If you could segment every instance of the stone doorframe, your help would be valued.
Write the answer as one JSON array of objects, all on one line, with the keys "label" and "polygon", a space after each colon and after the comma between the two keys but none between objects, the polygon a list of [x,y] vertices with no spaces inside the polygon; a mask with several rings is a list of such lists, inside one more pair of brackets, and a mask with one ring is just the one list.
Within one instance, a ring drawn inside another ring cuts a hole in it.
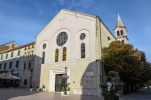
[{"label": "stone doorframe", "polygon": [[[51,92],[55,92],[55,78],[56,74],[65,74],[65,69],[52,69],[54,70],[50,70],[49,79],[49,91]],[[69,78],[67,82],[68,83],[70,83],[70,69],[67,70],[67,76],[68,74]]]}]

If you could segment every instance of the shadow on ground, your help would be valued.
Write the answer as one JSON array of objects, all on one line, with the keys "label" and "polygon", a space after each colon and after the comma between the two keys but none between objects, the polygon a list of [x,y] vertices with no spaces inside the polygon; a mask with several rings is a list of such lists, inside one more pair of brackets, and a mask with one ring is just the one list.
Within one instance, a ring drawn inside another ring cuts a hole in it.
[{"label": "shadow on ground", "polygon": [[31,92],[30,89],[18,88],[0,88],[0,100],[8,100],[12,98],[22,96],[26,96],[38,93],[35,91]]},{"label": "shadow on ground", "polygon": [[[149,92],[146,87],[140,90],[135,92],[128,95],[126,95],[120,98],[122,99],[119,100],[151,100],[151,89]],[[151,88],[151,87],[150,86],[150,88]]]},{"label": "shadow on ground", "polygon": [[7,88],[3,89],[0,89],[0,100],[81,100],[82,97],[82,100],[104,100],[97,96],[87,96],[75,95],[71,94],[67,96],[61,96],[61,94],[59,93],[42,92],[30,92],[29,89],[17,88],[19,89],[15,88]]}]

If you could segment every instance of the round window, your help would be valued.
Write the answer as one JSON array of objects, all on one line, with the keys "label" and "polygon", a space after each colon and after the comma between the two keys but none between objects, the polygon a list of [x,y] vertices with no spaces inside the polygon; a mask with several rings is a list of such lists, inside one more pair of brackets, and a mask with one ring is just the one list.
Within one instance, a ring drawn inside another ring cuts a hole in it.
[{"label": "round window", "polygon": [[46,47],[46,43],[43,44],[43,49],[47,48]]},{"label": "round window", "polygon": [[86,35],[87,34],[83,33],[80,35],[80,39],[83,40],[85,39]]},{"label": "round window", "polygon": [[56,41],[58,46],[62,46],[63,45],[67,42],[68,36],[66,32],[62,32],[58,34],[60,35],[57,36],[57,40]]}]

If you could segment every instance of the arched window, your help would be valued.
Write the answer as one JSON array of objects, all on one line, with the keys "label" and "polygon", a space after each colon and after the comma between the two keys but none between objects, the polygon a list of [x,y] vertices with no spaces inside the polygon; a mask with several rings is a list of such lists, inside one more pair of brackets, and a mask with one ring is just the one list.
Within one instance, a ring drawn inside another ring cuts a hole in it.
[{"label": "arched window", "polygon": [[18,50],[18,54],[16,55],[20,56],[20,50]]},{"label": "arched window", "polygon": [[6,54],[6,60],[8,58],[8,54]]},{"label": "arched window", "polygon": [[85,58],[85,43],[82,43],[81,46],[81,58]]},{"label": "arched window", "polygon": [[24,79],[24,85],[27,85],[27,79]]},{"label": "arched window", "polygon": [[117,32],[117,36],[119,36],[120,35],[118,30]]},{"label": "arched window", "polygon": [[1,61],[3,59],[3,55],[1,55]]},{"label": "arched window", "polygon": [[31,68],[31,62],[29,62],[29,66],[28,67],[30,71]]},{"label": "arched window", "polygon": [[123,30],[121,30],[121,35],[123,35]]},{"label": "arched window", "polygon": [[24,71],[26,68],[26,62],[24,62]]},{"label": "arched window", "polygon": [[110,36],[109,38],[108,36],[108,41],[111,40]]},{"label": "arched window", "polygon": [[59,49],[56,49],[55,52],[55,62],[58,62],[59,58]]},{"label": "arched window", "polygon": [[123,45],[124,44],[124,40],[122,40]]},{"label": "arched window", "polygon": [[47,48],[46,47],[46,43],[43,44],[43,49]]},{"label": "arched window", "polygon": [[66,47],[63,48],[63,53],[62,60],[65,61],[66,61]]},{"label": "arched window", "polygon": [[13,57],[13,52],[11,52],[11,57]]},{"label": "arched window", "polygon": [[42,64],[46,63],[45,62],[45,52],[43,50],[42,57]]}]

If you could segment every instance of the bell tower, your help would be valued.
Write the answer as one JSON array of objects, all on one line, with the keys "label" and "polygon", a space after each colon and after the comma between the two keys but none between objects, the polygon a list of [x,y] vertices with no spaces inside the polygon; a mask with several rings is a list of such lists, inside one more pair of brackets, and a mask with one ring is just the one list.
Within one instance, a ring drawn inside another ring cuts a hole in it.
[{"label": "bell tower", "polygon": [[124,24],[123,23],[123,22],[120,16],[119,15],[118,13],[118,17],[116,25],[114,30],[115,36],[117,41],[121,41],[123,43],[128,44],[127,30]]}]

